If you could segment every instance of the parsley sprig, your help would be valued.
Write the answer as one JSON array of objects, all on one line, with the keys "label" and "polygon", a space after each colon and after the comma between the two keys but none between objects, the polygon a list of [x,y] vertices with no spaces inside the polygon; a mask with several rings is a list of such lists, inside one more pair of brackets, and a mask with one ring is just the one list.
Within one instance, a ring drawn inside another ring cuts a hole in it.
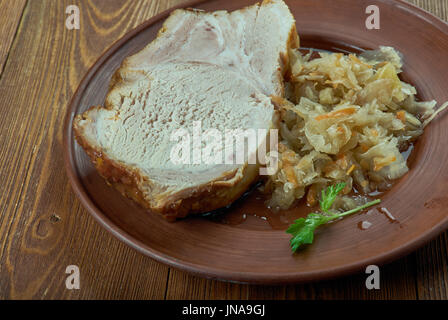
[{"label": "parsley sprig", "polygon": [[381,200],[377,199],[355,208],[341,213],[333,213],[329,211],[337,196],[345,187],[346,183],[339,183],[329,187],[322,191],[322,198],[319,202],[322,213],[311,213],[305,218],[298,219],[285,231],[293,236],[290,241],[290,245],[293,252],[296,252],[299,248],[305,244],[311,244],[314,239],[314,231],[320,226],[329,222],[354,213],[381,202]]}]

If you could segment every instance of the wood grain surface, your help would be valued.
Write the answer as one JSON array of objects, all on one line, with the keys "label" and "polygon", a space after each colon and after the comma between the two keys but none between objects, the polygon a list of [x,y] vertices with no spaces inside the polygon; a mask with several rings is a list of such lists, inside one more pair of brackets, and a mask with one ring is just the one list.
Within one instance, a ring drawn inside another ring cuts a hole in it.
[{"label": "wood grain surface", "polygon": [[0,74],[2,73],[4,64],[7,58],[12,42],[15,37],[22,15],[26,2],[26,0],[19,0],[15,1],[0,1],[0,10],[2,19],[0,25]]},{"label": "wood grain surface", "polygon": [[[404,258],[381,268],[381,290],[366,290],[364,273],[335,280],[301,285],[279,286],[261,286],[237,284],[201,279],[162,265],[126,246],[100,227],[80,204],[72,191],[65,173],[62,155],[62,124],[68,103],[86,71],[109,46],[127,32],[156,14],[183,1],[145,0],[137,1],[115,0],[0,0],[0,104],[2,113],[0,123],[0,299],[448,299],[448,234],[444,233],[424,247]],[[448,15],[448,0],[413,0],[412,2],[446,20]],[[65,26],[66,6],[76,4],[81,10],[81,29],[69,31]],[[67,290],[65,284],[67,265],[78,265],[81,273],[81,290]]]}]

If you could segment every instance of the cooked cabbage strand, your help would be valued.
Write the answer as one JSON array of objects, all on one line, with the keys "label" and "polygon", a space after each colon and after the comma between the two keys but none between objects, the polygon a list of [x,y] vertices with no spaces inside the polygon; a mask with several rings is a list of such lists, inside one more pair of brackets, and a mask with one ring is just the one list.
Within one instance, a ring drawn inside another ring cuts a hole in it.
[{"label": "cooked cabbage strand", "polygon": [[340,191],[343,196],[337,205],[347,210],[364,204],[369,200],[365,197],[350,197],[353,190],[365,195],[373,191],[386,191],[393,181],[403,176],[409,170],[406,161],[402,154],[423,132],[424,127],[439,111],[435,112],[436,101],[420,102],[416,99],[417,91],[413,86],[400,80],[399,76],[402,68],[401,54],[390,47],[381,47],[377,50],[365,52],[359,56],[320,52],[315,59],[313,54],[302,55],[298,50],[290,53],[291,69],[286,98],[272,97],[281,115],[278,171],[270,177],[265,186],[265,191],[272,195],[267,205],[274,209],[288,209],[304,196],[311,207],[321,201],[321,192],[328,186],[344,183],[345,187]]}]

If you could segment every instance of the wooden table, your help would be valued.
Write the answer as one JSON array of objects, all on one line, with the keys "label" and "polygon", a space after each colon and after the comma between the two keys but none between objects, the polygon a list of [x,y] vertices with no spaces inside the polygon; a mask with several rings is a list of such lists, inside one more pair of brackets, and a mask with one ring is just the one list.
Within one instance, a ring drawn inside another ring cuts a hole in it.
[{"label": "wooden table", "polygon": [[[201,279],[168,267],[144,256],[120,242],[97,224],[82,206],[72,191],[65,173],[62,155],[62,124],[68,103],[86,71],[111,44],[127,32],[154,15],[177,4],[181,0],[142,0],[136,1],[114,0],[0,0],[0,276],[0,299],[265,299],[448,299],[448,233],[444,233],[426,246],[404,258],[381,268],[381,290],[366,290],[365,285],[366,274],[360,274],[340,279],[303,285],[275,286],[242,285]],[[416,4],[447,20],[448,0],[411,0]],[[66,6],[76,4],[81,9],[81,29],[69,31],[65,26]],[[81,273],[81,290],[68,290],[65,285],[67,265],[78,265]]]}]

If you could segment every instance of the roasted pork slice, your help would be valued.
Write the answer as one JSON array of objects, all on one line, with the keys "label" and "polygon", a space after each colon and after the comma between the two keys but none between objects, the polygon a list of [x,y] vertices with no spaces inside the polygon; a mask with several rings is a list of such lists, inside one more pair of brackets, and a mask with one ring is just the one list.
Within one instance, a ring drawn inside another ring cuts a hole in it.
[{"label": "roasted pork slice", "polygon": [[234,71],[249,79],[257,88],[267,95],[284,96],[284,90],[283,73],[288,64],[290,47],[299,47],[299,40],[295,26],[295,21],[288,7],[283,1],[275,0],[265,0],[261,5],[257,4],[229,13],[225,11],[219,11],[211,13],[195,10],[175,10],[165,22],[156,39],[140,52],[126,59],[115,75],[112,85],[121,79],[126,79],[126,75],[130,71],[150,69],[153,65],[165,62],[182,61],[198,61],[212,63]]},{"label": "roasted pork slice", "polygon": [[[284,96],[283,76],[286,70],[289,49],[298,45],[294,20],[283,1],[265,1],[259,4],[230,13],[223,11],[208,13],[191,10],[176,10],[165,23],[156,40],[134,56],[128,57],[112,78],[105,105],[94,107],[76,117],[73,124],[76,138],[92,160],[99,173],[122,193],[149,209],[171,219],[183,217],[190,213],[206,212],[228,205],[241,196],[258,177],[260,162],[256,154],[269,138],[269,129],[276,127],[277,116],[270,95]],[[244,138],[243,147],[226,142],[229,132],[257,132],[255,140]]]}]

